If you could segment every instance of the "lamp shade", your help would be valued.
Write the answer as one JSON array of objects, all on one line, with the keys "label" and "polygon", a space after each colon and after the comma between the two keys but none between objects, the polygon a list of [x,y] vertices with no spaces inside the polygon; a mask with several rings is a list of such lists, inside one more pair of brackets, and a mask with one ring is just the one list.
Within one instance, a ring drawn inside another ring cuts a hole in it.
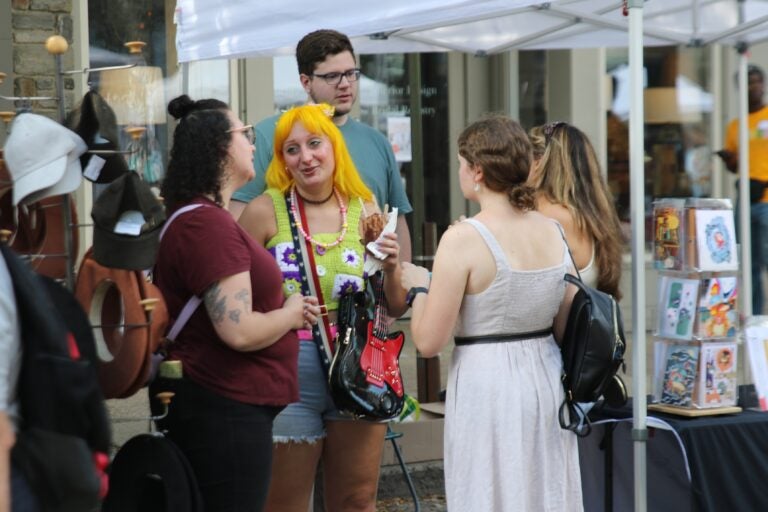
[{"label": "lamp shade", "polygon": [[679,97],[679,90],[675,87],[649,87],[644,90],[644,100],[645,122],[649,124],[661,124],[670,123],[674,124],[691,123],[701,121],[702,115],[700,108],[694,108],[690,106],[683,105]]},{"label": "lamp shade", "polygon": [[102,71],[100,79],[100,94],[112,108],[115,112],[118,124],[122,125],[141,126],[167,123],[165,104],[164,83],[161,68],[150,66],[136,66],[131,68]]}]

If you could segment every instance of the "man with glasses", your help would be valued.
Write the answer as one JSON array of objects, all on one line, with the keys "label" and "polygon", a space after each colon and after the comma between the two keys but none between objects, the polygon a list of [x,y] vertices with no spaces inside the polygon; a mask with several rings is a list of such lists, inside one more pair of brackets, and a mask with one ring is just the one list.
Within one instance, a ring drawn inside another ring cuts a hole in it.
[{"label": "man with glasses", "polygon": [[[411,261],[411,241],[404,215],[411,212],[412,208],[407,198],[391,146],[385,137],[374,129],[353,119],[349,115],[357,96],[360,74],[351,43],[347,36],[332,30],[318,30],[303,37],[297,46],[296,55],[301,84],[312,102],[330,104],[335,108],[334,121],[342,133],[353,160],[366,184],[374,194],[381,209],[386,204],[398,208],[397,234],[401,249],[401,259]],[[234,193],[229,208],[235,218],[239,217],[247,203],[265,190],[265,173],[273,155],[273,142],[275,126],[278,116],[272,116],[256,124],[256,151],[254,159],[256,178]]]}]

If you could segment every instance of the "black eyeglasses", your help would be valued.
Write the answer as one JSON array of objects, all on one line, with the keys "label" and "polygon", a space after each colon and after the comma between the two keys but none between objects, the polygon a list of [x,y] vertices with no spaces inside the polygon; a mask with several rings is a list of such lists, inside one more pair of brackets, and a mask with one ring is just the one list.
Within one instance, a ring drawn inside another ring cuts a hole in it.
[{"label": "black eyeglasses", "polygon": [[358,68],[354,68],[343,72],[333,72],[322,74],[312,74],[313,77],[321,78],[330,85],[340,85],[342,78],[346,78],[348,82],[354,82],[358,80],[361,74],[361,70]]},{"label": "black eyeglasses", "polygon": [[567,123],[563,121],[557,121],[548,124],[543,127],[543,132],[545,139],[545,143],[549,143],[553,134],[558,127],[567,125]]},{"label": "black eyeglasses", "polygon": [[245,125],[245,126],[228,130],[226,133],[240,132],[244,135],[251,145],[253,145],[255,141],[255,136],[254,129],[253,125]]}]

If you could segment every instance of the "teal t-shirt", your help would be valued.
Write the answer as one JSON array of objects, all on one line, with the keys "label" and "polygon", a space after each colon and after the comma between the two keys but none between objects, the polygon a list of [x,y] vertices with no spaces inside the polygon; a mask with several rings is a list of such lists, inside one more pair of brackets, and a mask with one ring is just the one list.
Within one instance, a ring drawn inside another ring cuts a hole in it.
[{"label": "teal t-shirt", "polygon": [[[349,117],[345,124],[339,127],[343,135],[351,156],[363,180],[374,194],[381,209],[386,204],[398,208],[400,214],[410,213],[412,208],[405,192],[397,164],[389,142],[382,134],[370,127]],[[248,202],[265,191],[265,173],[273,155],[273,144],[275,125],[280,115],[276,115],[267,118],[258,123],[255,128],[256,138],[255,142],[256,150],[254,158],[255,178],[233,194],[233,200]]]}]

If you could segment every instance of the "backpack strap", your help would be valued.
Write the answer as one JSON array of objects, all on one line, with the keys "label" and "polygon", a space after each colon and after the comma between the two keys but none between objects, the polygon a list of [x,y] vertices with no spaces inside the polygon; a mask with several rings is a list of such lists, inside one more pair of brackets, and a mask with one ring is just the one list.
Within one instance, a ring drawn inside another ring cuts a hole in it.
[{"label": "backpack strap", "polygon": [[557,226],[562,238],[571,261],[574,269],[580,282],[582,280],[580,274],[578,267],[576,263],[569,245],[565,236],[564,230],[561,224],[557,221],[553,221]]},{"label": "backpack strap", "polygon": [[[176,338],[202,301],[202,298],[194,294],[184,306],[168,332],[166,339],[170,342],[174,342]],[[205,207],[205,204],[195,203],[184,206],[176,210],[166,222],[159,235],[159,239],[161,240],[172,222],[179,216],[184,213],[191,211],[200,207]]]},{"label": "backpack strap", "polygon": [[[585,437],[589,435],[592,429],[590,420],[581,408],[579,404],[572,400],[572,398],[567,395],[560,407],[558,413],[559,423],[562,429],[573,431],[579,437]],[[568,420],[566,420],[566,413],[568,416]],[[569,392],[566,389],[566,394]]]},{"label": "backpack strap", "polygon": [[[579,437],[586,437],[591,431],[591,422],[578,403],[574,401],[566,382],[565,369],[561,377],[563,385],[565,397],[558,411],[558,418],[561,428],[572,431]],[[584,285],[580,273],[565,235],[563,227],[557,222],[555,222],[559,230],[569,256],[577,276],[566,273],[564,277],[565,281],[574,285],[582,289]],[[566,421],[566,414],[568,418]]]}]

